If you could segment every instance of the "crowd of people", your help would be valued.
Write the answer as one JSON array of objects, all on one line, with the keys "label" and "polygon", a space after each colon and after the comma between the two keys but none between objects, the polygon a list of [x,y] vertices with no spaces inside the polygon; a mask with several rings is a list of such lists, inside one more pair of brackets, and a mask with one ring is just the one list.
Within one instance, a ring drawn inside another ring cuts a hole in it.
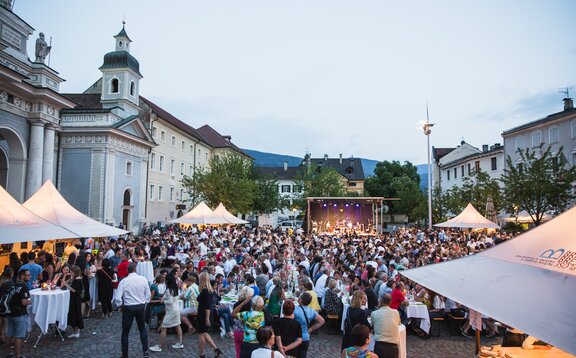
[{"label": "crowd of people", "polygon": [[[30,298],[29,291],[44,284],[70,290],[68,325],[72,331],[68,338],[80,338],[85,319],[89,318],[98,300],[102,319],[108,319],[117,308],[122,310],[122,355],[128,357],[128,336],[133,320],[137,322],[144,356],[164,350],[168,330],[176,332],[175,350],[184,347],[183,337],[197,335],[200,358],[211,348],[216,357],[223,354],[210,336],[214,331],[234,339],[237,357],[270,357],[274,349],[276,357],[306,357],[310,341],[329,315],[343,316],[342,295],[350,298],[341,346],[343,357],[367,357],[371,331],[375,342],[371,357],[398,357],[398,327],[401,322],[423,336],[415,319],[410,322],[404,311],[409,296],[427,305],[431,315],[442,315],[448,311],[457,314],[466,308],[400,276],[399,271],[440,262],[475,253],[510,238],[509,234],[494,232],[436,230],[430,231],[404,227],[394,232],[375,235],[307,235],[301,229],[283,232],[269,228],[246,229],[237,227],[174,227],[149,229],[141,237],[115,238],[99,240],[88,239],[74,245],[70,241],[59,258],[48,252],[36,251],[19,255],[12,253],[0,279],[2,286],[8,281],[19,287],[18,300],[19,308],[0,320],[4,345],[13,339],[16,357],[20,358],[23,335],[20,316],[26,316]],[[136,273],[137,262],[151,261],[156,275],[151,283]],[[149,347],[147,326],[160,330],[159,342]],[[223,304],[222,298],[229,292],[235,293],[236,301],[231,308]]]}]

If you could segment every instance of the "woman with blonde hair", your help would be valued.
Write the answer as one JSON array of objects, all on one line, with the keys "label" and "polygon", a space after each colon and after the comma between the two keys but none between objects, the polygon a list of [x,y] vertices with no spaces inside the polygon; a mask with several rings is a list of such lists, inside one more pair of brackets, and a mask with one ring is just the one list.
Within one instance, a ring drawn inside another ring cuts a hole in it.
[{"label": "woman with blonde hair", "polygon": [[344,323],[344,337],[343,335],[341,350],[354,346],[354,339],[352,335],[352,328],[358,324],[363,324],[370,328],[368,320],[367,302],[367,298],[366,294],[362,291],[357,291],[353,294],[350,306],[347,311],[346,319]]},{"label": "woman with blonde hair", "polygon": [[216,356],[214,357],[220,357],[223,353],[216,345],[208,333],[208,331],[211,325],[211,320],[210,316],[213,309],[214,309],[212,299],[213,288],[210,282],[210,278],[208,272],[202,272],[199,277],[199,289],[200,293],[197,298],[198,304],[198,310],[197,331],[199,339],[199,354],[200,358],[205,358],[205,349],[206,341],[212,347]]}]

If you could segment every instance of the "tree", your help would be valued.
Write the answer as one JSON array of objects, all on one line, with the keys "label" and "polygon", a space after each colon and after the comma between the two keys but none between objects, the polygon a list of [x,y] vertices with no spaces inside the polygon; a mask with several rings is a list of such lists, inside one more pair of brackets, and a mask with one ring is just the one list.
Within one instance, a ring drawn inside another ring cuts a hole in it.
[{"label": "tree", "polygon": [[490,178],[489,174],[480,170],[463,179],[463,184],[459,187],[455,186],[445,192],[442,200],[447,211],[453,214],[458,214],[470,203],[478,210],[483,213],[489,196],[492,198],[495,208],[499,208],[501,201],[501,191],[497,180]]},{"label": "tree", "polygon": [[426,197],[419,191],[420,179],[416,167],[407,161],[402,164],[398,161],[384,161],[377,164],[373,176],[368,177],[365,182],[365,189],[370,196],[380,196],[390,198],[400,198],[400,201],[394,201],[387,203],[390,215],[399,214],[405,214],[414,220],[426,217],[426,210],[423,211],[419,209],[414,211],[415,208],[420,208],[424,204],[425,206]]},{"label": "tree", "polygon": [[257,186],[253,176],[253,164],[248,160],[236,154],[223,154],[225,155],[212,156],[209,161],[209,168],[198,168],[195,172],[192,177],[184,176],[182,182],[194,200],[192,204],[195,205],[199,200],[203,200],[210,206],[215,208],[221,201],[231,213],[248,213],[252,207],[257,190]]},{"label": "tree", "polygon": [[346,190],[346,179],[334,169],[329,167],[313,170],[304,166],[298,176],[296,180],[303,189],[302,194],[293,201],[293,207],[302,209],[306,207],[306,203],[305,201],[307,197],[342,197],[351,195]]},{"label": "tree", "polygon": [[278,188],[278,180],[275,178],[262,175],[255,170],[254,175],[256,186],[256,191],[252,206],[252,211],[261,214],[269,214],[277,210],[288,206],[286,201],[280,194]]},{"label": "tree", "polygon": [[553,154],[550,146],[541,154],[543,146],[541,145],[537,151],[528,148],[524,150],[518,149],[519,163],[514,163],[509,155],[507,159],[507,166],[501,178],[504,187],[502,192],[507,211],[514,212],[515,208],[525,211],[529,214],[535,225],[539,225],[545,213],[550,211],[558,214],[564,211],[571,201],[576,198],[574,191],[573,184],[576,180],[576,167],[572,166],[567,168],[567,160],[562,154],[562,147],[558,150],[557,154]]}]

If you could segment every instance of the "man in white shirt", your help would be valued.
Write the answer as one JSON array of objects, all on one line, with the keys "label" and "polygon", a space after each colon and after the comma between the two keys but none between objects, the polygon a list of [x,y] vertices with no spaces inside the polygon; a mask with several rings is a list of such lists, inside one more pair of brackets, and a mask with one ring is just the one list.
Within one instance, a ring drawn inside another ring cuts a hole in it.
[{"label": "man in white shirt", "polygon": [[375,342],[374,351],[378,357],[398,357],[400,338],[399,334],[400,316],[398,311],[389,307],[391,301],[391,297],[389,294],[385,294],[380,297],[380,308],[371,313],[371,317],[374,333],[374,338]]},{"label": "man in white shirt", "polygon": [[236,261],[231,254],[227,254],[226,256],[227,258],[224,264],[224,272],[227,276],[229,274],[237,263]]},{"label": "man in white shirt", "polygon": [[199,251],[200,249],[200,254],[202,257],[206,256],[208,252],[208,248],[204,241],[203,241],[198,245]]},{"label": "man in white shirt", "polygon": [[322,275],[320,276],[316,282],[314,289],[317,295],[319,300],[321,300],[324,295],[326,284],[328,277],[329,270],[325,267],[323,267],[321,271]]},{"label": "man in white shirt", "polygon": [[144,357],[148,357],[148,337],[145,325],[145,312],[146,304],[150,303],[151,294],[146,277],[136,274],[136,263],[130,263],[128,266],[128,276],[119,283],[114,299],[116,305],[122,307],[122,333],[121,337],[122,353],[122,358],[128,358],[128,338],[134,318],[136,319],[143,351]]}]

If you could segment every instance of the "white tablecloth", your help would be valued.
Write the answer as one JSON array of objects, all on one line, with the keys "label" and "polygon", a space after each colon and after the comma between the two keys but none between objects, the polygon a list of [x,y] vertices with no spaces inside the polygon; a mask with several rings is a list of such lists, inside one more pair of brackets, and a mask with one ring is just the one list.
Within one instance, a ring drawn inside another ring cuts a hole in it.
[{"label": "white tablecloth", "polygon": [[417,318],[421,319],[420,328],[429,334],[431,323],[429,313],[427,306],[423,304],[411,304],[406,307],[406,313],[408,318]]},{"label": "white tablecloth", "polygon": [[154,280],[154,271],[153,266],[151,261],[140,261],[142,262],[138,262],[136,269],[136,273],[146,278],[149,282],[153,282]]},{"label": "white tablecloth", "polygon": [[95,276],[89,279],[89,285],[90,305],[93,311],[96,307],[98,300],[97,277]]},{"label": "white tablecloth", "polygon": [[30,319],[38,325],[44,334],[48,332],[49,325],[58,322],[58,328],[65,330],[67,326],[67,322],[70,300],[70,291],[57,289],[53,290],[43,291],[39,288],[30,291],[32,301],[31,308],[31,315]]}]

